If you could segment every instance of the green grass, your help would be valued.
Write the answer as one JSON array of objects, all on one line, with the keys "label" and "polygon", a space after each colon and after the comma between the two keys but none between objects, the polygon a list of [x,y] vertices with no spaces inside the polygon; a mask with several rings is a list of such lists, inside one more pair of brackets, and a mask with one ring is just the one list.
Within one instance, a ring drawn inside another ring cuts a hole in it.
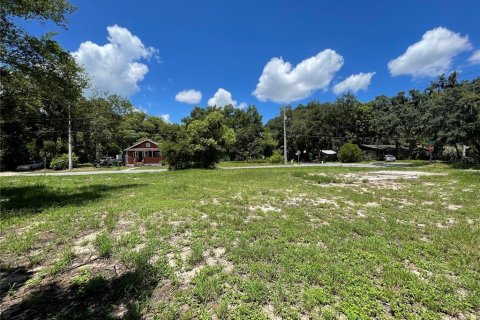
[{"label": "green grass", "polygon": [[480,200],[480,173],[473,171],[456,170],[447,165],[436,163],[394,170],[415,170],[442,174],[411,179],[405,178],[377,182],[368,179],[376,169],[320,167],[296,167],[246,170],[197,170],[93,176],[1,177],[0,250],[0,272],[18,277],[6,289],[12,288],[0,303],[0,307],[7,318],[21,315],[25,318],[107,318],[210,319],[213,315],[220,319],[268,319],[274,316],[287,319],[336,319],[344,316],[349,319],[394,318],[428,319],[459,318],[474,319],[480,315]]},{"label": "green grass", "polygon": [[222,161],[216,166],[220,168],[239,167],[260,166],[268,166],[275,165],[270,163],[266,160],[253,160],[249,161]]},{"label": "green grass", "polygon": [[102,257],[108,257],[111,255],[113,247],[113,242],[111,238],[107,232],[100,234],[95,238],[95,245],[99,255]]}]

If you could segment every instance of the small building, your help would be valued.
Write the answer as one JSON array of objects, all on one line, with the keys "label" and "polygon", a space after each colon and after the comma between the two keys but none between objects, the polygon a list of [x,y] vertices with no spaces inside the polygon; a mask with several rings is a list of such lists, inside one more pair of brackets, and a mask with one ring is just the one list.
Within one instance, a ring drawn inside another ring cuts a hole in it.
[{"label": "small building", "polygon": [[148,139],[137,143],[124,150],[125,162],[126,166],[151,166],[160,165],[163,158],[158,146],[158,143]]},{"label": "small building", "polygon": [[[374,159],[382,160],[386,154],[390,154],[394,155],[399,159],[403,159],[408,158],[408,148],[400,146],[397,149],[396,145],[372,145],[360,144],[359,146],[361,150],[365,151],[368,154]],[[398,149],[398,154],[397,152]]]},{"label": "small building", "polygon": [[332,150],[320,150],[320,160],[323,161],[335,161],[337,157],[337,152],[336,152]]}]

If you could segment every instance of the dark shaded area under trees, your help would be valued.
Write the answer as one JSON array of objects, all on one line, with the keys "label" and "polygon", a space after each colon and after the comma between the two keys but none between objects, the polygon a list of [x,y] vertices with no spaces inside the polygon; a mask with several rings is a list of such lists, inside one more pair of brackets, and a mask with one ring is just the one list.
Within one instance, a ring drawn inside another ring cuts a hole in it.
[{"label": "dark shaded area under trees", "polygon": [[[324,149],[338,150],[344,143],[351,142],[358,144],[388,144],[407,147],[409,157],[417,157],[417,146],[435,145],[434,156],[448,160],[454,158],[461,159],[463,145],[469,146],[468,155],[478,159],[480,155],[480,78],[458,82],[456,73],[452,73],[448,78],[441,76],[423,91],[411,90],[407,93],[401,92],[392,97],[379,96],[365,103],[359,102],[353,94],[345,94],[332,103],[322,103],[314,101],[296,108],[287,107],[287,136],[289,157],[294,157],[296,150],[307,150],[309,159],[313,160]],[[266,125],[274,135],[275,138],[280,144],[283,138],[283,115],[279,116],[269,121]],[[446,153],[443,147],[449,147],[454,150],[454,155]]]},{"label": "dark shaded area under trees", "polygon": [[[45,1],[26,0],[22,1],[4,0],[0,8],[1,43],[0,48],[0,127],[0,169],[13,170],[17,165],[51,159],[67,152],[68,146],[68,117],[72,120],[73,148],[81,163],[92,163],[105,156],[114,156],[139,140],[147,138],[159,142],[171,166],[175,168],[198,167],[211,167],[221,159],[238,160],[258,159],[270,156],[275,150],[283,148],[283,118],[281,114],[264,124],[261,116],[254,105],[242,110],[232,106],[199,108],[195,106],[189,117],[182,119],[182,124],[167,123],[160,117],[151,116],[135,108],[129,100],[115,95],[95,95],[87,97],[83,94],[88,86],[88,78],[72,56],[55,41],[50,33],[40,37],[33,37],[15,23],[16,19],[48,21],[62,28],[67,26],[67,16],[76,9],[65,0]],[[391,97],[381,95],[368,102],[359,102],[353,94],[342,95],[334,102],[313,102],[293,108],[286,106],[288,151],[289,158],[294,158],[297,150],[303,151],[302,160],[310,161],[318,158],[322,149],[338,150],[344,143],[369,144],[388,144],[408,148],[409,157],[418,157],[418,146],[435,145],[434,157],[451,160],[463,158],[462,147],[468,145],[468,156],[478,160],[480,156],[480,78],[458,81],[456,72],[447,77],[443,75],[422,91],[414,89]]]}]

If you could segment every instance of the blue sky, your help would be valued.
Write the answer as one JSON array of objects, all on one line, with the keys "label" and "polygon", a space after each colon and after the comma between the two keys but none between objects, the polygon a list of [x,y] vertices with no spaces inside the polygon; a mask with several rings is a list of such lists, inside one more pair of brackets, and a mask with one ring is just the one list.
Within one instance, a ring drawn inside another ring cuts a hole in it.
[{"label": "blue sky", "polygon": [[[152,115],[169,115],[169,119],[174,122],[189,114],[193,103],[205,107],[216,92],[216,98],[211,103],[221,104],[227,101],[235,101],[237,107],[255,104],[266,120],[278,114],[281,105],[290,103],[294,106],[315,99],[319,101],[333,101],[340,92],[353,91],[362,102],[381,94],[393,95],[399,91],[425,87],[438,71],[460,70],[462,79],[469,79],[480,75],[480,35],[480,1],[355,1],[274,1],[270,0],[220,1],[105,1],[72,1],[79,8],[69,18],[68,30],[60,30],[55,38],[94,74],[94,82],[102,89],[109,89],[129,97],[135,105]],[[37,33],[49,31],[52,25],[27,24],[27,28]],[[175,101],[175,97],[182,90],[201,91],[202,97],[198,104],[198,94],[187,93],[180,99],[191,103]],[[345,81],[350,75],[358,75]]]}]

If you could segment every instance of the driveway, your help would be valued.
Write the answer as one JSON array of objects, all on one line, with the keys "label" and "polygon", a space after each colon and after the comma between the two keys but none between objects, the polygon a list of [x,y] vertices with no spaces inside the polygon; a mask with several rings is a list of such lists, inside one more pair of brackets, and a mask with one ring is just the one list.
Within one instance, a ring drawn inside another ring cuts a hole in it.
[{"label": "driveway", "polygon": [[[254,169],[283,168],[308,167],[346,167],[369,168],[381,168],[404,167],[408,167],[412,165],[409,163],[387,163],[383,162],[365,163],[338,163],[333,162],[329,163],[308,163],[283,165],[251,166],[228,167],[220,168],[222,170],[231,170]],[[129,168],[131,169],[115,170],[87,171],[71,171],[50,172],[44,173],[43,171],[29,172],[0,172],[0,177],[11,176],[70,176],[91,175],[114,174],[152,173],[169,171],[165,168],[153,169],[147,169]]]}]

